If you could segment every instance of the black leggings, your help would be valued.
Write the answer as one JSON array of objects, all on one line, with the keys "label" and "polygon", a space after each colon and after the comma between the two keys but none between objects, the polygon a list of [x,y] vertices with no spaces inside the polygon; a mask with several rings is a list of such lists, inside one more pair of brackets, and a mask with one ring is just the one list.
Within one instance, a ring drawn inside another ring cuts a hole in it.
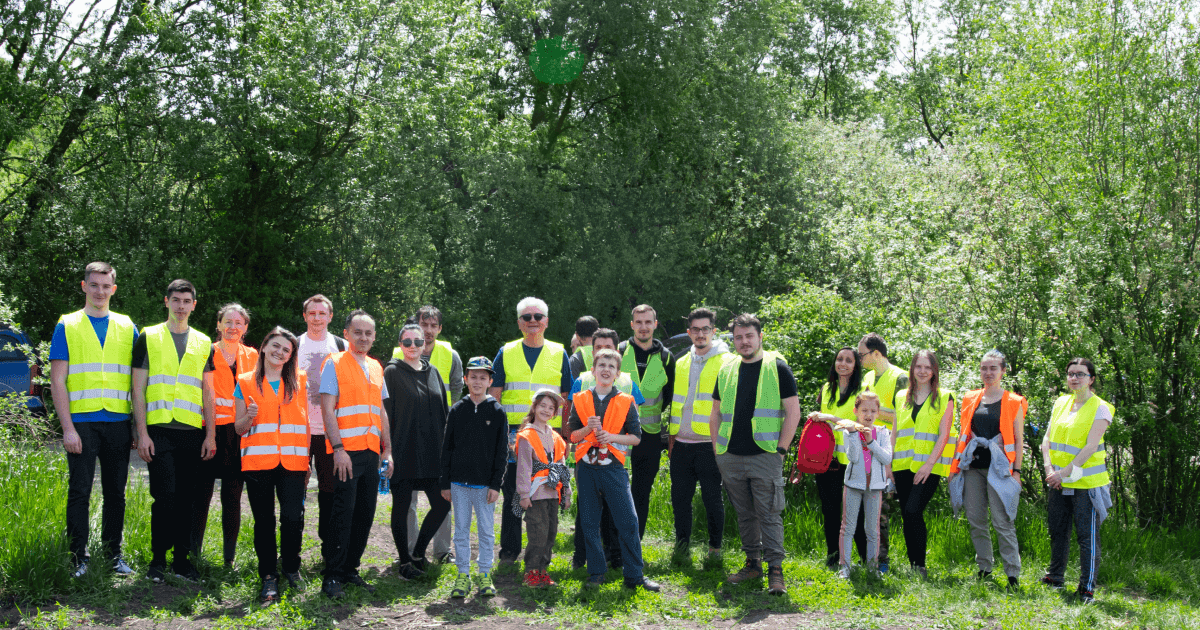
[{"label": "black leggings", "polygon": [[[394,540],[402,563],[412,562],[414,558],[424,559],[426,548],[447,516],[452,504],[441,496],[438,478],[420,479],[392,479],[391,481],[391,491],[393,498],[391,525]],[[423,491],[430,502],[431,508],[422,523],[411,555],[408,550],[408,514],[414,491]]]},{"label": "black leggings", "polygon": [[899,504],[903,521],[903,531],[906,544],[908,561],[914,566],[925,567],[927,546],[927,528],[924,517],[924,511],[935,493],[941,480],[940,476],[932,474],[922,484],[914,484],[915,473],[910,470],[895,470],[894,476]]},{"label": "black leggings", "polygon": [[[235,477],[230,476],[222,480],[220,494],[223,540],[223,559],[225,563],[233,562],[241,523],[241,498],[243,493],[244,481],[241,476]],[[215,478],[202,478],[198,483],[197,495],[193,517],[192,540],[192,551],[200,556],[207,525],[209,510],[215,488]]]}]

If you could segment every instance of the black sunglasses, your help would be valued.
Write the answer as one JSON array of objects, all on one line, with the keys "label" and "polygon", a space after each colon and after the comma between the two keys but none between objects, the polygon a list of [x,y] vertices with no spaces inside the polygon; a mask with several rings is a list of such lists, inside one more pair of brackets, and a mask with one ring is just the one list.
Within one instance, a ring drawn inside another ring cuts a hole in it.
[{"label": "black sunglasses", "polygon": [[425,344],[425,340],[421,338],[414,339],[410,338],[401,340],[401,344],[406,347],[421,347]]},{"label": "black sunglasses", "polygon": [[519,317],[526,322],[530,322],[535,320],[540,322],[547,316],[541,313],[534,313],[532,314],[524,314]]}]

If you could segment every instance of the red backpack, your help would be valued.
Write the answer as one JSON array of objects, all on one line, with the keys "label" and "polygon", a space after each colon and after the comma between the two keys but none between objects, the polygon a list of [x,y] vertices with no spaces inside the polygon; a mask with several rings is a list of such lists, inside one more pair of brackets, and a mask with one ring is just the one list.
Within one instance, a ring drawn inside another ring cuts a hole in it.
[{"label": "red backpack", "polygon": [[795,472],[812,474],[823,473],[827,471],[833,459],[836,448],[836,442],[833,434],[833,430],[828,423],[818,420],[808,420],[805,425],[801,434],[797,451],[797,460]]}]

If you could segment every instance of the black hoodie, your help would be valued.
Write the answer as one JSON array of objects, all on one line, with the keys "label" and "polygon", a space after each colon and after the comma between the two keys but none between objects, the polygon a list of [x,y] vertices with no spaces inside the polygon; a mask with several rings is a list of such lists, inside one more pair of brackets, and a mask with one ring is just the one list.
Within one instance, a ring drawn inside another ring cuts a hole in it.
[{"label": "black hoodie", "polygon": [[442,470],[440,485],[441,489],[450,489],[451,482],[479,486],[486,486],[494,490],[501,490],[508,457],[508,440],[509,428],[507,415],[495,397],[488,396],[477,406],[468,395],[459,400],[451,409],[442,452]]},{"label": "black hoodie", "polygon": [[383,401],[391,427],[393,456],[396,468],[394,478],[403,479],[437,479],[441,474],[440,458],[448,413],[444,386],[438,370],[423,360],[421,370],[416,370],[400,359],[392,359],[384,369],[383,376],[390,397]]}]

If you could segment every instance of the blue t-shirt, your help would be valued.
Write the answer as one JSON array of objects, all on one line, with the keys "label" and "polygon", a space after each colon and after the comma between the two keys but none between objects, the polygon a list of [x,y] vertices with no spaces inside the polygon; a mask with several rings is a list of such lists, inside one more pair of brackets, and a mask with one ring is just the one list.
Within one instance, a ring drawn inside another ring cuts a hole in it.
[{"label": "blue t-shirt", "polygon": [[[645,400],[640,388],[636,382],[632,382],[632,390],[631,394],[635,400],[635,403],[640,406],[645,404]],[[581,391],[581,378],[577,378],[573,383],[567,400],[573,400],[573,396]]]},{"label": "blue t-shirt", "polygon": [[[506,384],[503,360],[504,350],[502,346],[493,363],[494,374],[493,374],[492,386],[501,388]],[[570,392],[573,378],[568,355],[564,351],[560,369],[561,375],[560,392]],[[521,343],[525,358],[530,370],[534,369],[543,347],[533,348]]]},{"label": "blue t-shirt", "polygon": [[[235,384],[234,397],[240,400],[244,400],[244,396],[240,387],[240,382]],[[280,389],[281,383],[280,379],[273,381],[268,381],[268,383],[272,388],[277,395]]]},{"label": "blue t-shirt", "polygon": [[[324,394],[338,395],[339,391],[336,370],[336,364],[332,361],[326,361],[321,373],[321,380],[319,393]],[[384,401],[389,398],[386,382],[381,383],[381,397]],[[364,374],[369,374],[368,369],[364,368]]]},{"label": "blue t-shirt", "polygon": [[[69,361],[70,357],[65,331],[65,327],[60,321],[56,326],[52,336],[49,360],[54,361],[58,360]],[[128,420],[131,414],[121,414],[102,409],[94,412],[83,412],[71,414],[73,423],[88,422],[114,422]],[[102,348],[104,346],[109,320],[108,314],[100,318],[88,316]],[[134,338],[137,338],[138,332],[135,324],[134,329]]]}]

